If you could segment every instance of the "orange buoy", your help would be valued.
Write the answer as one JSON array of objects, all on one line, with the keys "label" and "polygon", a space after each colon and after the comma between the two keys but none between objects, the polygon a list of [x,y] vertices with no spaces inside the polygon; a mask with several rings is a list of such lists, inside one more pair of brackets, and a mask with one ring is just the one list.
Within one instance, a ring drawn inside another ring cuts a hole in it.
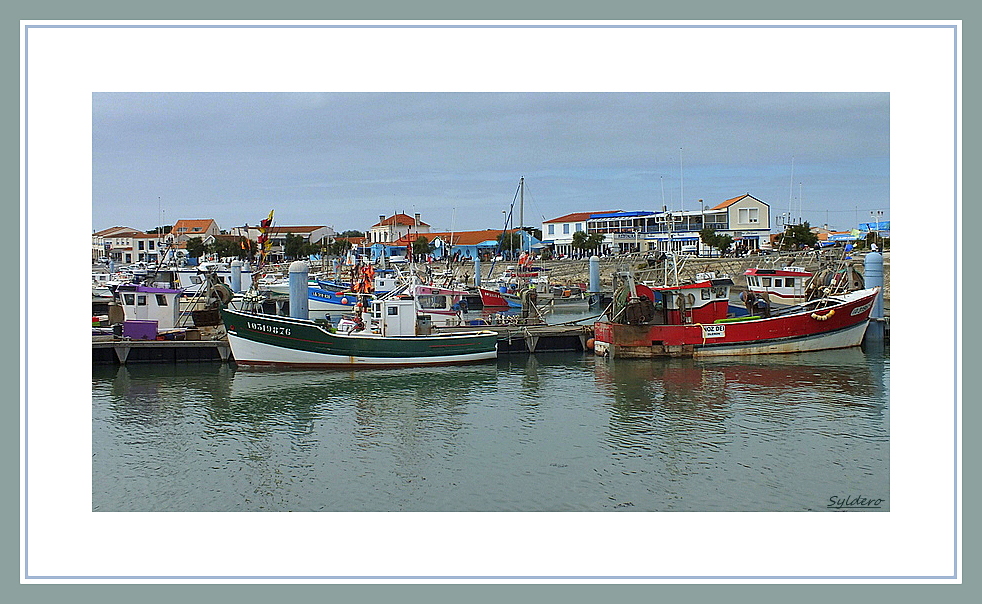
[{"label": "orange buoy", "polygon": [[588,338],[586,342],[586,348],[589,350],[593,350],[595,342],[594,338]]}]

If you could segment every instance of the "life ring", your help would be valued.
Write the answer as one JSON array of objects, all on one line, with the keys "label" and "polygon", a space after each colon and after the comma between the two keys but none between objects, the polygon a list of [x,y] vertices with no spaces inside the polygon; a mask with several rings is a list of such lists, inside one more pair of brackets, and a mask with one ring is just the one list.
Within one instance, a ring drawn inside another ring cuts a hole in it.
[{"label": "life ring", "polygon": [[830,309],[825,315],[821,315],[816,312],[810,315],[813,319],[821,321],[825,321],[832,317],[835,313],[835,309]]}]

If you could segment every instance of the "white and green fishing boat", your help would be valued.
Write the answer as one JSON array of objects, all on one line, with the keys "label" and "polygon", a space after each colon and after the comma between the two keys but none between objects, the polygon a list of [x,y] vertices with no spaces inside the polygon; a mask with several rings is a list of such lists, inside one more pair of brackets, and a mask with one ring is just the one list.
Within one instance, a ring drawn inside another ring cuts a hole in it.
[{"label": "white and green fishing boat", "polygon": [[481,361],[496,358],[497,335],[494,331],[433,333],[428,315],[417,313],[414,300],[409,297],[372,301],[371,312],[345,322],[337,329],[321,321],[249,312],[226,307],[221,312],[234,360],[238,364],[304,367],[351,366],[375,367],[456,364]]}]

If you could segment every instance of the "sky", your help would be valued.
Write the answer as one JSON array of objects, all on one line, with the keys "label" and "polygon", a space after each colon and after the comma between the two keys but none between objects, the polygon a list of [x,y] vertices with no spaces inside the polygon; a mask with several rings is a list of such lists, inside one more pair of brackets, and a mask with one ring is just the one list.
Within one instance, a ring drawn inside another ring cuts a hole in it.
[{"label": "sky", "polygon": [[[541,227],[542,221],[581,211],[698,210],[702,199],[706,208],[747,193],[770,205],[773,231],[780,214],[845,231],[870,220],[871,211],[889,221],[889,94],[878,93],[167,93],[94,93],[93,98],[93,232],[117,225],[146,230],[182,219],[214,218],[221,229],[257,223],[273,209],[278,226],[327,225],[339,231],[366,231],[383,215],[419,213],[433,231],[500,229],[503,212],[514,206],[514,223]],[[525,177],[524,212],[517,203],[518,182]]]}]

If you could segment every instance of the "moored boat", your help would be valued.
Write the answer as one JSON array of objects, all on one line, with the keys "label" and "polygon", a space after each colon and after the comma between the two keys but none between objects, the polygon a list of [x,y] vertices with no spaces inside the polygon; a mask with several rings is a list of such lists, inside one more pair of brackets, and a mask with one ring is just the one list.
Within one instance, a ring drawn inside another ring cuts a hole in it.
[{"label": "moored boat", "polygon": [[407,298],[373,300],[371,313],[366,322],[358,315],[348,328],[336,329],[326,323],[313,320],[253,313],[226,307],[222,309],[222,316],[236,364],[306,367],[351,366],[375,367],[459,364],[496,358],[497,334],[491,331],[432,333],[429,315],[418,315],[415,300]]},{"label": "moored boat", "polygon": [[613,358],[690,357],[790,353],[852,347],[861,345],[879,287],[821,298],[803,304],[743,317],[728,316],[731,279],[711,279],[676,285],[650,286],[635,283],[630,273],[618,275],[620,281],[606,319],[595,323],[595,353]]}]

